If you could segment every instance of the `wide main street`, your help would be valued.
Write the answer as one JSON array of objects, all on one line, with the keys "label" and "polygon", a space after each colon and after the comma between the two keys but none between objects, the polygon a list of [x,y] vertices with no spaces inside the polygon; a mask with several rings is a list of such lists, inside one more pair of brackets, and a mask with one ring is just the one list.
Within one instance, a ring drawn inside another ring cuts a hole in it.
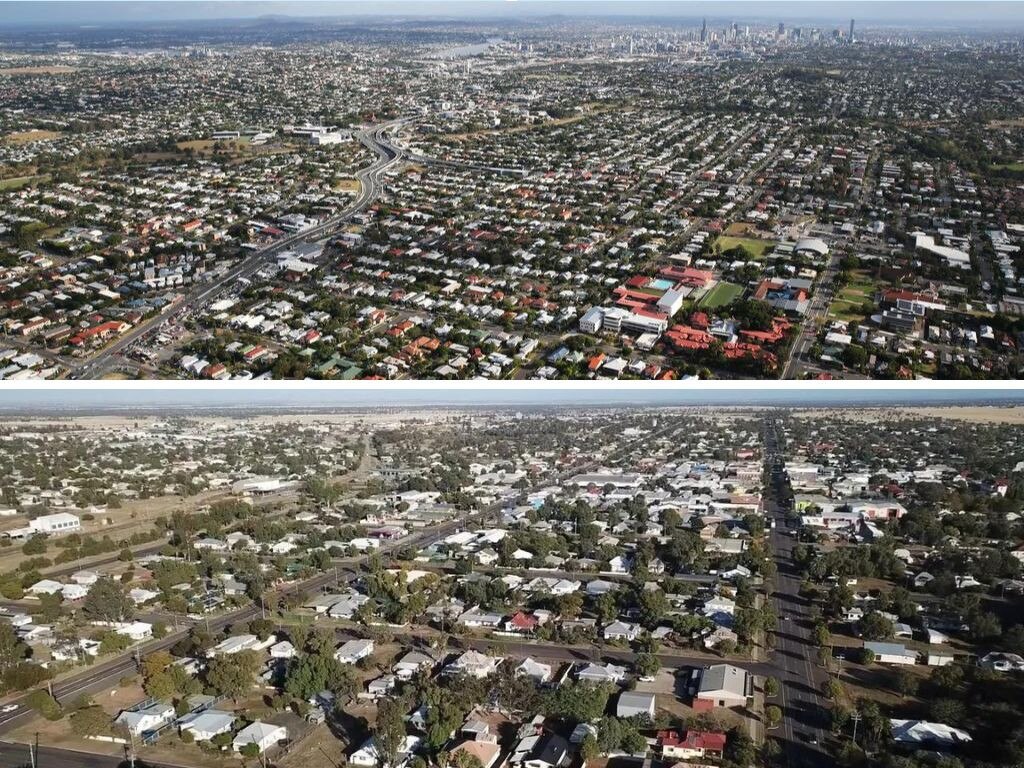
[{"label": "wide main street", "polygon": [[777,569],[773,602],[778,621],[775,650],[772,656],[773,675],[780,681],[780,693],[777,704],[782,709],[783,717],[778,728],[768,732],[770,737],[778,740],[787,763],[794,768],[805,766],[823,767],[832,763],[822,746],[828,733],[828,713],[822,692],[826,673],[817,665],[817,650],[812,641],[811,607],[807,599],[800,594],[801,576],[792,559],[792,552],[796,539],[785,512],[790,501],[786,496],[788,488],[784,473],[784,460],[779,450],[776,426],[770,419],[765,426],[765,467],[769,484],[765,494],[768,540]]}]

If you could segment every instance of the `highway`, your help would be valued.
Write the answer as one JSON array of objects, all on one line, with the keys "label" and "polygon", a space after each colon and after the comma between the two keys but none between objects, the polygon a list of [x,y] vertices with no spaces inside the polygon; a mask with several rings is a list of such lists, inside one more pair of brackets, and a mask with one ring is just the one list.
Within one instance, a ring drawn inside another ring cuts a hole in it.
[{"label": "highway", "polygon": [[388,132],[408,122],[406,118],[360,130],[356,135],[360,142],[376,154],[376,158],[371,165],[357,171],[355,175],[360,183],[360,194],[347,208],[315,226],[284,237],[245,257],[221,277],[194,287],[192,292],[163,312],[131,329],[90,358],[73,366],[70,378],[81,379],[101,377],[116,364],[116,358],[150,335],[156,335],[164,325],[175,322],[201,307],[214,301],[225,292],[234,289],[239,280],[249,279],[269,263],[271,257],[301,242],[311,242],[328,237],[354,216],[370,207],[380,195],[382,188],[381,175],[404,158],[402,151],[387,138]]}]

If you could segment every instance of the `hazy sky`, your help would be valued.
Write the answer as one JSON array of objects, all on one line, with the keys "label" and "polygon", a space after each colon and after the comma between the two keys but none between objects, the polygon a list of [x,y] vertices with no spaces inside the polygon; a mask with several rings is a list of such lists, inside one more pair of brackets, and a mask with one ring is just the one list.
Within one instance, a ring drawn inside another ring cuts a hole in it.
[{"label": "hazy sky", "polygon": [[703,17],[754,20],[841,20],[853,17],[864,23],[887,22],[981,26],[1024,21],[1024,2],[934,2],[930,0],[863,0],[859,2],[802,0],[744,0],[706,0],[702,2],[671,0],[383,0],[278,0],[273,2],[180,0],[165,3],[161,0],[80,0],[72,3],[65,0],[0,0],[0,26],[22,24],[99,24],[196,19],[250,18],[271,14],[299,16],[349,16],[364,15],[515,18],[556,14],[597,16],[618,15],[694,18]]},{"label": "hazy sky", "polygon": [[446,405],[531,407],[536,406],[640,406],[755,405],[760,406],[877,405],[1011,404],[1024,406],[1024,390],[1008,391],[852,389],[832,388],[812,390],[738,389],[694,390],[648,384],[642,388],[625,387],[621,388],[510,386],[496,384],[485,387],[401,388],[373,385],[340,388],[315,386],[225,388],[217,389],[189,387],[166,389],[158,387],[62,388],[37,387],[33,389],[0,391],[0,411],[23,410],[54,412],[95,409],[172,407],[211,408],[242,407],[358,407]]}]

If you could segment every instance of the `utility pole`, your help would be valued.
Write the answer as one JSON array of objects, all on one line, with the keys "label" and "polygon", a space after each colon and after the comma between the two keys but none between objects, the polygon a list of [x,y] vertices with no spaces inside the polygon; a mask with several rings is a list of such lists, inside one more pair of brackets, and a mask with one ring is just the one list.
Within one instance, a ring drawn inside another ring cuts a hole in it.
[{"label": "utility pole", "polygon": [[129,729],[130,744],[129,753],[128,757],[131,768],[135,768],[135,762],[136,758],[134,740],[134,735],[133,730]]},{"label": "utility pole", "polygon": [[851,715],[851,719],[854,723],[853,734],[853,741],[856,745],[856,740],[858,725],[861,718],[859,711],[853,711],[855,712]]}]

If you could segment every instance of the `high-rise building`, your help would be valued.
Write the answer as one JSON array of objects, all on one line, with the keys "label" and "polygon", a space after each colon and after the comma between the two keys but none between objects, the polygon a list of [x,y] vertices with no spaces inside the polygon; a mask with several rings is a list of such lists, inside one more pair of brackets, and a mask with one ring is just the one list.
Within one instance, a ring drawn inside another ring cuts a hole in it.
[{"label": "high-rise building", "polygon": [[851,18],[849,26],[849,38],[848,42],[852,44],[855,42],[855,20]]},{"label": "high-rise building", "polygon": [[707,40],[707,24],[706,17],[703,21],[700,36],[700,42],[705,43]]}]

